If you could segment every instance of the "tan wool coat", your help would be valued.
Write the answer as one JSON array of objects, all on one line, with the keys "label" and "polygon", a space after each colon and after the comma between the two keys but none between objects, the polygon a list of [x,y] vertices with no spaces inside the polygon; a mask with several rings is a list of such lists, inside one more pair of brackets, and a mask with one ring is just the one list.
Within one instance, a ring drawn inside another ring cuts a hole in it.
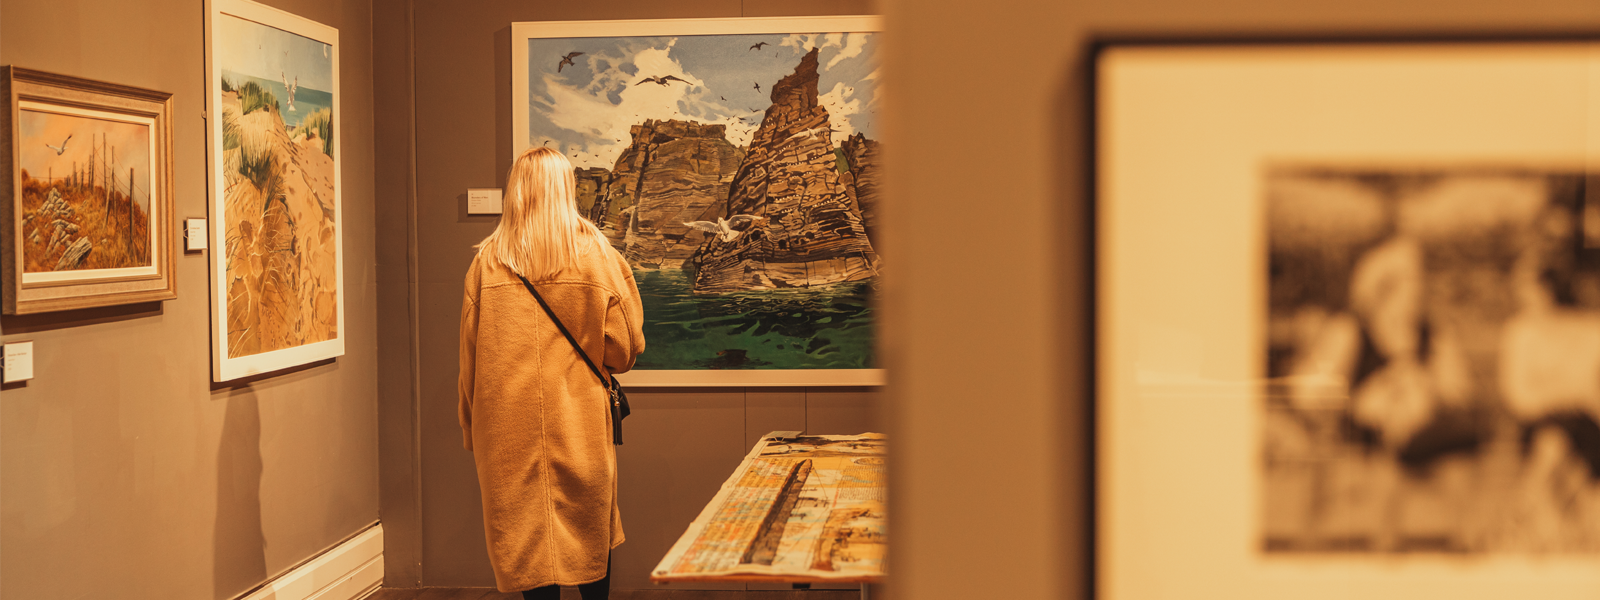
[{"label": "tan wool coat", "polygon": [[[609,551],[625,540],[616,499],[616,462],[607,392],[511,270],[479,255],[466,275],[460,338],[459,415],[466,449],[473,452],[481,491],[488,551],[499,591],[512,592],[554,584],[573,585],[599,580],[606,575]],[[606,245],[603,251],[589,251],[578,266],[532,282],[587,353],[608,375],[628,371],[644,348],[641,301],[630,268],[616,251]]]}]

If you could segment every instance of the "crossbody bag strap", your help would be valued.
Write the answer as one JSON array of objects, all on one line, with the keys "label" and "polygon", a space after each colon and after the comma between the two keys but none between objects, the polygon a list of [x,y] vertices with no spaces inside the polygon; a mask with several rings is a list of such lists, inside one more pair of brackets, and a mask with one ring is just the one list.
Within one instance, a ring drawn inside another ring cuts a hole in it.
[{"label": "crossbody bag strap", "polygon": [[558,329],[571,344],[585,363],[600,381],[605,388],[610,392],[611,388],[606,378],[586,354],[579,344],[531,283],[519,273],[518,278],[529,291],[555,324]]},{"label": "crossbody bag strap", "polygon": [[624,417],[625,399],[621,393],[620,386],[615,385],[615,378],[608,379],[589,358],[582,348],[531,283],[519,273],[518,278],[533,296],[585,363],[601,382],[602,386],[608,393],[608,406],[612,423],[612,442],[618,445],[622,444],[621,422]]}]

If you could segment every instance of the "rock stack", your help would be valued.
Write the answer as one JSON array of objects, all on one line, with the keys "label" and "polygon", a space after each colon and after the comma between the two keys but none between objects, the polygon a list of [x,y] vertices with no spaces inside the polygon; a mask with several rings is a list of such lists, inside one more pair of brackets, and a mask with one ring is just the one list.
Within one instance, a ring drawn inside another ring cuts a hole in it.
[{"label": "rock stack", "polygon": [[631,129],[632,143],[620,156],[613,171],[606,175],[590,174],[589,180],[606,182],[595,190],[589,216],[617,222],[610,231],[622,230],[621,251],[635,268],[680,268],[706,238],[706,234],[683,224],[690,221],[713,221],[724,212],[729,185],[745,154],[726,139],[724,126],[674,120],[650,120]]},{"label": "rock stack", "polygon": [[877,214],[878,190],[880,178],[879,167],[879,142],[868,139],[862,134],[858,133],[847,138],[840,146],[849,167],[849,172],[840,176],[845,185],[847,192],[862,215],[863,224],[868,236],[876,245],[878,230]]},{"label": "rock stack", "polygon": [[613,176],[610,170],[603,168],[587,168],[579,167],[574,169],[576,204],[583,215],[600,228],[612,245],[620,251],[625,248],[625,238],[626,222],[619,218],[622,211],[628,208],[621,202],[613,202],[610,193]]},{"label": "rock stack", "polygon": [[878,258],[867,236],[858,199],[853,202],[840,170],[828,111],[818,103],[818,52],[814,49],[804,56],[794,72],[771,87],[772,104],[752,139],[741,167],[733,178],[725,215],[765,216],[765,223],[727,242],[715,237],[707,239],[693,258],[695,273],[694,290],[698,293],[720,293],[747,290],[809,287],[868,279],[877,273]]}]

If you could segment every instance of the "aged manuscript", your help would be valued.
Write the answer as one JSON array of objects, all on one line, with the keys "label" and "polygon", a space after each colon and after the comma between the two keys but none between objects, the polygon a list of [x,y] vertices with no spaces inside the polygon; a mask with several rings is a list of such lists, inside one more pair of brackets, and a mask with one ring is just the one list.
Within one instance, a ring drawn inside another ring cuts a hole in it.
[{"label": "aged manuscript", "polygon": [[848,436],[785,436],[775,431],[758,442],[717,494],[652,572],[652,581],[739,580],[867,582],[882,578],[885,547],[885,435],[870,433]]}]

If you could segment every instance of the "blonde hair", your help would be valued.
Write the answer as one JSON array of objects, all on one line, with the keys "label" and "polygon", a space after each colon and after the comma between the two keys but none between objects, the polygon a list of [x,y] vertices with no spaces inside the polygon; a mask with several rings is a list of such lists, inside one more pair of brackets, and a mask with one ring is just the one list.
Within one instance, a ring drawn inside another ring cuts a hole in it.
[{"label": "blonde hair", "polygon": [[580,214],[576,205],[574,167],[560,152],[544,147],[536,147],[523,152],[515,161],[508,174],[501,218],[495,230],[475,247],[489,259],[496,260],[511,270],[530,279],[545,277],[567,267],[575,267],[579,256],[587,249],[598,249],[609,243],[594,224]]}]

